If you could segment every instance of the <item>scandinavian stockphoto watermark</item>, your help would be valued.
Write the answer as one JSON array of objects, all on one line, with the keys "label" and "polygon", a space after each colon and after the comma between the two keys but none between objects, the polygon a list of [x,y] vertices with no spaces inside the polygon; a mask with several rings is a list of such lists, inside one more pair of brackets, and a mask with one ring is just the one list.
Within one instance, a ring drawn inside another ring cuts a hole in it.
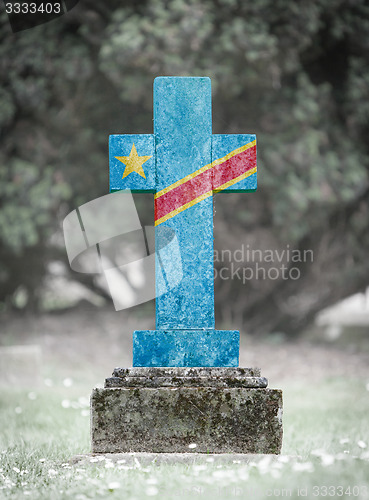
[{"label": "scandinavian stockphoto watermark", "polygon": [[223,280],[240,280],[244,284],[250,280],[297,280],[301,278],[301,263],[313,263],[313,250],[309,249],[304,250],[291,248],[288,243],[284,248],[266,249],[259,249],[251,248],[249,244],[242,244],[240,247],[234,250],[225,249],[221,250],[214,250],[214,260],[215,266],[214,273],[214,277]]},{"label": "scandinavian stockphoto watermark", "polygon": [[[151,226],[142,227],[130,189],[109,194],[86,203],[69,213],[62,222],[66,249],[71,269],[77,272],[92,274],[99,280],[99,284],[110,293],[116,310],[120,310],[146,302],[162,295],[171,289],[176,288],[183,278],[182,262],[179,243],[174,230],[166,227],[155,228]],[[174,270],[172,265],[173,261],[177,263]],[[155,245],[155,234],[157,240]]]}]

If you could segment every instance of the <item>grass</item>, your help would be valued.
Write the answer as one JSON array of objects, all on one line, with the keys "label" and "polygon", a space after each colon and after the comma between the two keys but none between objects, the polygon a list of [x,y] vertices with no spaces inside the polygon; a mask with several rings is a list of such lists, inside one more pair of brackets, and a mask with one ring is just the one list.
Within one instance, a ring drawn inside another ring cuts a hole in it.
[{"label": "grass", "polygon": [[318,384],[297,381],[284,386],[284,443],[281,457],[277,460],[267,457],[257,458],[249,464],[233,463],[223,465],[208,457],[193,465],[145,465],[136,460],[133,464],[113,463],[109,459],[72,465],[70,460],[74,455],[90,453],[89,438],[88,395],[91,388],[87,386],[47,387],[34,392],[10,390],[0,392],[0,498],[63,499],[83,500],[92,498],[111,499],[137,499],[153,497],[163,499],[190,498],[213,499],[286,497],[291,498],[318,498],[326,496],[336,498],[369,498],[369,394],[364,380],[341,378],[327,379]]}]

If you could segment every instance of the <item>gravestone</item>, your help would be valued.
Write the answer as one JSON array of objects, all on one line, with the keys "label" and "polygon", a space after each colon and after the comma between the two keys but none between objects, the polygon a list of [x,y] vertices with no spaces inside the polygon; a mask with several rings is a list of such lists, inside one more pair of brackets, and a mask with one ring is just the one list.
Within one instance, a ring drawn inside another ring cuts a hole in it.
[{"label": "gravestone", "polygon": [[[210,78],[194,77],[158,77],[154,83],[154,134],[140,135],[110,135],[110,192],[128,189],[134,192],[154,192],[155,206],[156,284],[156,329],[133,332],[133,368],[115,368],[112,377],[106,379],[104,388],[94,390],[91,398],[92,452],[184,452],[193,451],[207,453],[280,453],[282,441],[282,391],[267,389],[267,381],[256,368],[239,368],[239,331],[215,330],[213,264],[213,192],[251,192],[256,190],[256,137],[250,134],[212,135]],[[180,244],[181,262],[176,262],[167,245],[168,235],[174,232]],[[163,293],[167,282],[174,281],[180,267],[182,275],[179,285]]]}]

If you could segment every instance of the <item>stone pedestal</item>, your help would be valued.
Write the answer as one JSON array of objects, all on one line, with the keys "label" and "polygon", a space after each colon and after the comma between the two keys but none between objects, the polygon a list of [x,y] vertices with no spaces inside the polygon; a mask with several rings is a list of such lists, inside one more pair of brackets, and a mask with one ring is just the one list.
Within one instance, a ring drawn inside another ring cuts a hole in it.
[{"label": "stone pedestal", "polygon": [[92,452],[97,453],[142,452],[182,453],[194,452],[201,453],[280,453],[282,442],[282,390],[267,389],[267,379],[260,376],[260,369],[253,368],[175,368],[135,367],[125,369],[119,368],[115,369],[111,378],[106,379],[104,389],[94,389],[91,398],[91,424]]}]

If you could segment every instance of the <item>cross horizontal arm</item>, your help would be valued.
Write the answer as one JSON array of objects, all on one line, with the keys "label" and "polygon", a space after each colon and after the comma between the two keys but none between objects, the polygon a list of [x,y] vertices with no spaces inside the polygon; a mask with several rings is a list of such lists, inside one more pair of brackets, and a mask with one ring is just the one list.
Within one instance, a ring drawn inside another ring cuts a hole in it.
[{"label": "cross horizontal arm", "polygon": [[129,189],[134,192],[155,192],[156,187],[155,154],[155,140],[153,134],[140,134],[130,135],[110,135],[109,140],[110,192],[126,189]]},{"label": "cross horizontal arm", "polygon": [[212,135],[212,150],[213,192],[251,192],[256,191],[257,187],[256,154],[256,136],[251,134],[226,134],[222,135]]}]

